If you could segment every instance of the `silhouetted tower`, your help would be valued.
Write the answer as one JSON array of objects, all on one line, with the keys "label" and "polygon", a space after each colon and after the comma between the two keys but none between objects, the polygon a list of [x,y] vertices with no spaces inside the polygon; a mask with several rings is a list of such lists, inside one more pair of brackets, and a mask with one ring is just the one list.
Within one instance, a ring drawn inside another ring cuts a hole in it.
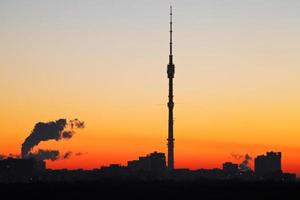
[{"label": "silhouetted tower", "polygon": [[172,25],[172,6],[170,6],[170,48],[169,63],[167,67],[167,71],[169,82],[169,92],[168,99],[169,97],[168,106],[169,115],[168,120],[168,167],[169,170],[173,170],[174,168],[174,141],[173,118],[173,110],[174,106],[173,97],[173,80],[175,71],[175,67],[173,63],[173,59],[172,44],[173,46],[172,39],[172,32],[173,34]]}]

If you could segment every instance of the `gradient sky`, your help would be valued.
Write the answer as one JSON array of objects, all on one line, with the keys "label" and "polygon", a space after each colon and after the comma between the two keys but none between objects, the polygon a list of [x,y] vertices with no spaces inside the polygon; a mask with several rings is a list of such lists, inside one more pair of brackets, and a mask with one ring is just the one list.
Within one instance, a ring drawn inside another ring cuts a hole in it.
[{"label": "gradient sky", "polygon": [[[43,0],[29,0],[25,1],[9,0],[0,0],[0,119],[1,123],[0,136],[0,154],[19,154],[21,145],[37,122],[55,120],[59,118],[78,118],[85,121],[86,129],[77,132],[73,139],[66,141],[51,141],[41,143],[37,148],[59,149],[63,152],[70,151],[83,153],[83,156],[74,156],[68,160],[47,162],[47,166],[53,168],[84,168],[89,169],[112,163],[126,164],[126,161],[151,152],[155,150],[165,152],[167,147],[167,94],[168,86],[166,68],[168,61],[168,24],[169,0]],[[270,150],[283,152],[283,170],[300,174],[300,75],[300,0],[174,0],[174,61],[176,66],[175,79],[175,167],[204,168],[221,167],[222,162],[229,161],[239,162],[232,157],[231,153],[244,154],[249,153],[252,157]]]}]

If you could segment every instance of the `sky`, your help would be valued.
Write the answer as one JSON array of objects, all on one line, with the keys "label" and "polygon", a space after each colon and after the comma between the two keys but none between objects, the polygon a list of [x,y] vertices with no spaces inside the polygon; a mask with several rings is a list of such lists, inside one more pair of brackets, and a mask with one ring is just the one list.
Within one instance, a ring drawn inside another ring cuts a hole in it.
[{"label": "sky", "polygon": [[[169,0],[30,0],[26,1],[8,0],[0,0],[0,122],[0,154],[20,154],[21,146],[24,140],[30,133],[37,122],[46,122],[64,118],[78,118],[85,121],[86,128],[77,132],[71,140],[41,142],[35,149],[58,149],[64,152],[70,151],[82,154],[66,160],[47,161],[47,167],[57,169],[64,168],[75,169],[80,168],[91,169],[112,163],[126,164],[128,160],[132,160],[154,151],[167,152],[167,105],[168,83],[166,69],[168,61]],[[242,162],[234,158],[232,154],[249,155],[253,158],[268,151],[281,151],[283,171],[300,173],[300,78],[300,25],[300,0],[173,0],[174,20],[174,61],[176,69],[174,82],[175,120],[175,168],[220,168],[225,161]]]}]

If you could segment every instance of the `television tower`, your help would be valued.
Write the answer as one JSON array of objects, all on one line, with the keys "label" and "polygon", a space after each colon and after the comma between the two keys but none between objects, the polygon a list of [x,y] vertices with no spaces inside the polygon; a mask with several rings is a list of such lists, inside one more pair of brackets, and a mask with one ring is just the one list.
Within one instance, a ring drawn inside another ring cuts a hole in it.
[{"label": "television tower", "polygon": [[168,114],[168,140],[167,138],[168,144],[168,168],[169,170],[173,170],[174,168],[174,148],[173,121],[173,110],[174,106],[173,97],[173,81],[175,70],[175,66],[173,63],[173,59],[172,44],[173,46],[172,39],[172,34],[173,32],[172,27],[173,23],[172,18],[173,13],[172,12],[172,6],[170,6],[170,44],[169,42],[170,48],[169,63],[167,67],[167,71],[169,82],[168,109],[169,113]]}]

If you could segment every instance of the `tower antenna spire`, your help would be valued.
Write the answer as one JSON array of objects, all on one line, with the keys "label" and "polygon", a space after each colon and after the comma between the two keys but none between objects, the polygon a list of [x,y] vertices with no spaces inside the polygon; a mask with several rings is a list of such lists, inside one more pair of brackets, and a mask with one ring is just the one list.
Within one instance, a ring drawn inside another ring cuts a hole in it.
[{"label": "tower antenna spire", "polygon": [[173,17],[172,5],[170,5],[170,41],[169,45],[170,45],[169,63],[167,67],[167,71],[169,83],[168,100],[168,140],[167,138],[168,144],[168,168],[170,171],[174,170],[174,146],[173,121],[174,123],[173,116],[173,110],[174,106],[173,97],[173,80],[175,72],[175,67],[173,61],[173,37],[172,39],[173,33],[173,21],[172,17]]},{"label": "tower antenna spire", "polygon": [[172,28],[173,24],[172,14],[173,15],[172,9],[172,5],[170,5],[170,56],[172,56],[173,52],[171,51],[173,51],[172,47],[173,43],[172,44],[173,40],[172,42],[173,39],[172,37],[173,31],[173,26]]}]

